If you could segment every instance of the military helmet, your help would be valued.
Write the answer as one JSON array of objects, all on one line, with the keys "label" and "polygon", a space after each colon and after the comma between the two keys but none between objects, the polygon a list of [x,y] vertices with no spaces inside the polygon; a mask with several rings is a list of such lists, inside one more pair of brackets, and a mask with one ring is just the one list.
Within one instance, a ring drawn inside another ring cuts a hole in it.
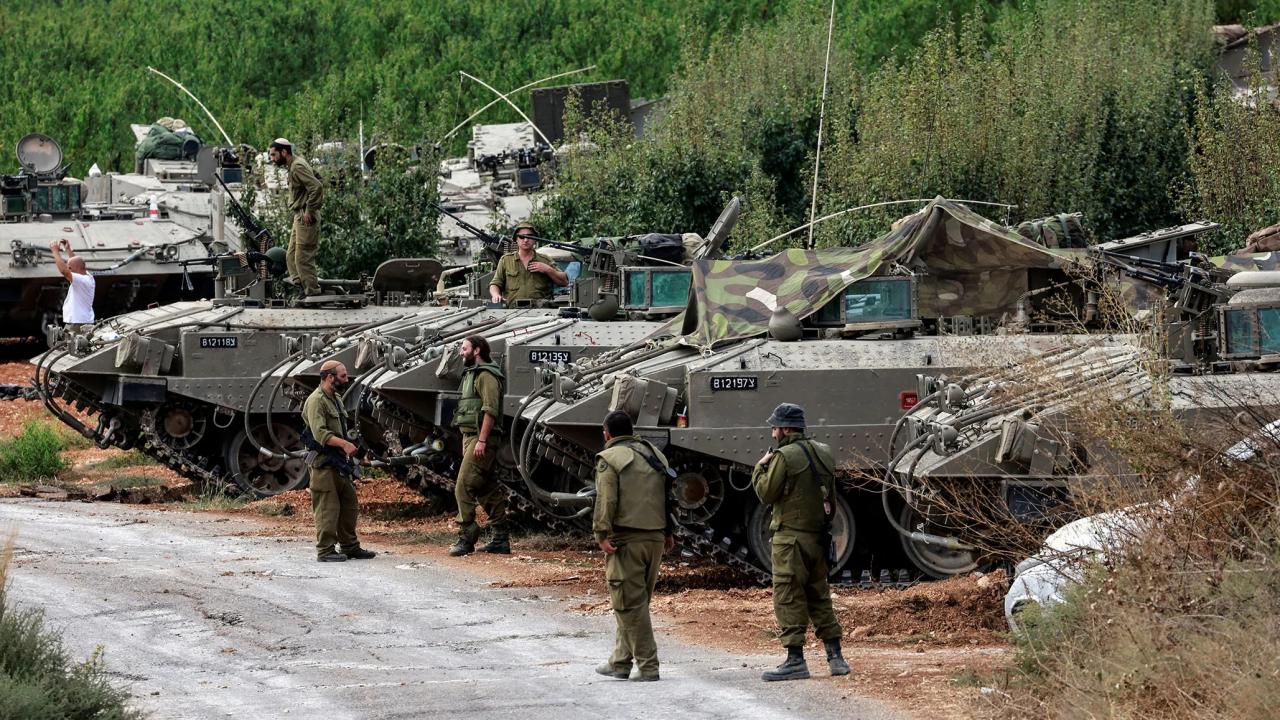
[{"label": "military helmet", "polygon": [[790,403],[782,403],[776,407],[767,422],[771,427],[804,429],[806,425],[804,409],[798,405]]},{"label": "military helmet", "polygon": [[537,233],[537,229],[531,222],[523,221],[516,225],[512,232],[513,239],[522,230],[526,229],[531,231],[536,237]]}]

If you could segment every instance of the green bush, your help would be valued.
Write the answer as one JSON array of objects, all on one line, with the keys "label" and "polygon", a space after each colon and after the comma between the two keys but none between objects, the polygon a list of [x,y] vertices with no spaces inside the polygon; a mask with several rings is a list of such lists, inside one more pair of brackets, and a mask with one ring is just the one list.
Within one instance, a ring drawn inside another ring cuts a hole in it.
[{"label": "green bush", "polygon": [[126,707],[127,693],[114,688],[108,683],[100,649],[84,662],[74,662],[64,648],[60,636],[46,628],[40,610],[13,607],[8,596],[7,569],[13,547],[10,543],[0,560],[0,720],[21,720],[75,718],[93,718],[97,720],[122,720],[140,718],[141,714]]},{"label": "green bush", "polygon": [[1215,234],[1203,250],[1216,255],[1244,247],[1244,240],[1252,231],[1280,222],[1280,208],[1275,201],[1280,195],[1280,145],[1275,141],[1280,135],[1280,108],[1268,103],[1248,107],[1222,94],[1200,93],[1197,104],[1196,120],[1188,133],[1193,149],[1190,159],[1190,179],[1181,189],[1180,202],[1186,216],[1212,220],[1223,224],[1223,231]]},{"label": "green bush", "polygon": [[12,482],[21,482],[54,478],[68,467],[61,455],[64,444],[58,433],[45,422],[29,421],[23,427],[21,434],[10,440],[0,443],[0,478]]}]

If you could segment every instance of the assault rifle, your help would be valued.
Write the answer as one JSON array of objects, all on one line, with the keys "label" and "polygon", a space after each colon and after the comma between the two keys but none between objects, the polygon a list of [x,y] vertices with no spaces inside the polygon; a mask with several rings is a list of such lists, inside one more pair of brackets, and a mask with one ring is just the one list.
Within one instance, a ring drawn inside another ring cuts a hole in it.
[{"label": "assault rifle", "polygon": [[341,474],[354,479],[359,479],[361,474],[359,462],[355,456],[349,456],[339,448],[328,445],[321,446],[315,439],[309,427],[304,427],[300,437],[302,444],[308,451],[308,465],[313,453],[324,458],[327,466],[335,469]]}]

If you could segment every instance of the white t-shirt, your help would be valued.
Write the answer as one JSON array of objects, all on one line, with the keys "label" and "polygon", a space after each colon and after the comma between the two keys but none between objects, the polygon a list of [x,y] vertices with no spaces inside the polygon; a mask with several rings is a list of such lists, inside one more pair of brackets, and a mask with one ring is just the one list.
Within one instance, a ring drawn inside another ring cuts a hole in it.
[{"label": "white t-shirt", "polygon": [[96,281],[92,275],[72,272],[71,277],[71,284],[68,290],[64,301],[62,314],[64,323],[71,324],[85,324],[94,322],[93,302],[96,288]]}]

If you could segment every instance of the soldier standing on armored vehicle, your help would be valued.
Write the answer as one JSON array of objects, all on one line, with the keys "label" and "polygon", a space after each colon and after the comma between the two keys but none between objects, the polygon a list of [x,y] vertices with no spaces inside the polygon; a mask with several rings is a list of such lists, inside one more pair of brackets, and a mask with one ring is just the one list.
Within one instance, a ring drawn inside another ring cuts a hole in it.
[{"label": "soldier standing on armored vehicle", "polygon": [[315,256],[318,245],[320,218],[320,209],[323,197],[323,185],[307,161],[294,155],[292,143],[285,138],[278,138],[270,144],[269,157],[275,165],[287,168],[290,194],[290,209],[293,214],[292,236],[288,249],[286,260],[289,275],[301,285],[305,296],[315,296],[321,293],[315,262]]},{"label": "soldier standing on armored vehicle", "polygon": [[807,438],[804,434],[806,424],[803,407],[790,403],[781,403],[768,420],[773,438],[779,446],[763,455],[752,474],[752,484],[761,502],[772,506],[772,566],[775,615],[781,631],[780,640],[789,653],[787,659],[774,670],[763,672],[762,679],[766,681],[805,679],[811,677],[803,653],[804,639],[811,621],[817,636],[824,641],[831,676],[846,675],[851,671],[842,656],[841,643],[842,630],[834,613],[828,581],[829,568],[830,524],[835,493],[833,456],[828,446]]},{"label": "soldier standing on armored vehicle", "polygon": [[[96,282],[93,276],[88,273],[84,260],[76,256],[67,239],[51,241],[49,246],[57,269],[70,284],[63,304],[62,319],[69,332],[80,332],[93,324],[95,320],[93,305],[96,288]],[[64,261],[61,252],[65,248],[68,256]]]},{"label": "soldier standing on armored vehicle", "polygon": [[492,538],[482,549],[486,552],[506,554],[511,553],[507,520],[507,492],[494,478],[493,467],[498,452],[505,378],[497,365],[492,362],[489,343],[481,336],[472,336],[464,339],[461,348],[461,356],[465,365],[461,388],[461,395],[451,424],[463,434],[463,454],[455,485],[455,496],[458,506],[459,538],[449,551],[450,556],[462,556],[473,552],[481,530],[476,520],[476,506],[483,506],[488,516]]},{"label": "soldier standing on armored vehicle", "polygon": [[651,444],[634,436],[631,417],[622,411],[613,411],[604,420],[605,449],[598,455],[593,523],[594,538],[606,555],[605,575],[617,624],[615,647],[608,661],[595,670],[600,674],[620,679],[629,678],[633,661],[639,668],[638,681],[659,681],[659,662],[650,617],[650,601],[658,578],[662,554],[674,546],[670,516],[666,508],[669,466],[665,457]]},{"label": "soldier standing on armored vehicle", "polygon": [[306,400],[303,407],[303,418],[309,432],[313,452],[308,457],[310,484],[317,536],[317,559],[321,562],[340,562],[349,559],[372,559],[377,553],[361,548],[356,533],[358,504],[354,481],[354,465],[351,459],[358,449],[347,438],[347,416],[337,392],[349,383],[346,367],[336,360],[323,363],[320,371],[321,383]]},{"label": "soldier standing on armored vehicle", "polygon": [[566,273],[557,268],[553,260],[535,250],[536,231],[531,224],[521,223],[514,232],[518,250],[503,255],[498,262],[489,289],[492,303],[506,303],[507,307],[511,307],[521,300],[549,300],[552,296],[552,285],[565,286],[569,283]]}]

